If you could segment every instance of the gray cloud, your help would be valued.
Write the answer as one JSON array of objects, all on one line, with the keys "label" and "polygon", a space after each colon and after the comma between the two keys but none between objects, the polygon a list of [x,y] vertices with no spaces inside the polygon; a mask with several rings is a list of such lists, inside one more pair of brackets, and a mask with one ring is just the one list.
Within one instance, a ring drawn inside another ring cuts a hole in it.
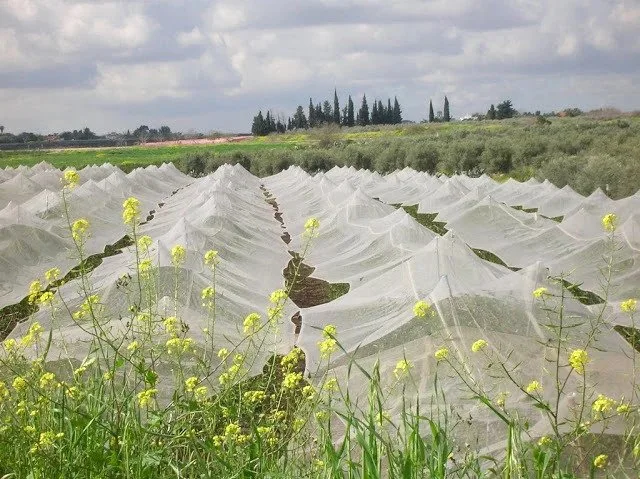
[{"label": "gray cloud", "polygon": [[140,124],[169,124],[175,129],[246,131],[257,108],[289,115],[299,103],[306,106],[311,95],[316,102],[331,97],[335,85],[344,104],[349,93],[357,104],[364,92],[370,99],[398,96],[407,119],[424,119],[429,97],[439,104],[447,93],[455,116],[486,109],[488,105],[510,97],[517,108],[525,110],[613,105],[628,109],[640,109],[640,6],[633,0],[408,0],[399,3],[386,0],[189,0],[130,1],[6,0],[0,3],[0,87],[1,121],[8,130],[59,131],[82,123],[102,132],[132,128]]}]

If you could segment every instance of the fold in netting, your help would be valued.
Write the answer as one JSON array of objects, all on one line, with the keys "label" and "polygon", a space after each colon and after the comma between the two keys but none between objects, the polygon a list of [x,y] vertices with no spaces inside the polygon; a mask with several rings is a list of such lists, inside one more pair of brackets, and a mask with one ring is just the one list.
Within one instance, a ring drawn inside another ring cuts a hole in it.
[{"label": "fold in netting", "polygon": [[[349,363],[356,361],[368,373],[378,361],[383,381],[392,388],[386,408],[392,416],[399,414],[403,398],[416,398],[429,411],[436,368],[434,351],[444,345],[467,366],[467,371],[492,397],[508,393],[509,403],[532,424],[533,437],[549,432],[537,409],[512,384],[487,373],[482,358],[471,354],[470,345],[479,338],[525,382],[540,380],[545,394],[555,389],[548,368],[549,320],[531,293],[541,286],[559,294],[558,286],[548,276],[567,272],[583,289],[600,295],[601,270],[608,246],[600,218],[608,212],[619,216],[608,311],[618,310],[619,300],[640,296],[640,195],[614,201],[599,191],[585,198],[568,187],[560,189],[547,182],[496,182],[489,177],[433,176],[406,168],[384,176],[370,171],[338,167],[312,176],[296,166],[261,180],[239,166],[224,165],[207,177],[195,179],[184,176],[171,165],[139,169],[127,174],[109,165],[80,170],[81,183],[68,197],[72,217],[84,217],[92,224],[88,252],[98,252],[127,233],[121,218],[123,199],[136,195],[144,212],[154,211],[153,218],[139,228],[152,238],[151,255],[158,266],[157,309],[167,315],[175,314],[184,320],[195,343],[203,343],[208,314],[202,307],[201,290],[212,283],[211,273],[201,258],[208,249],[218,250],[221,261],[216,274],[216,325],[213,334],[216,347],[232,346],[242,340],[242,322],[247,313],[266,311],[269,293],[283,286],[283,267],[306,246],[305,223],[310,216],[319,219],[318,237],[313,238],[304,262],[314,268],[313,277],[332,283],[349,283],[349,291],[338,299],[300,310],[302,325],[297,337],[288,318],[300,309],[289,302],[276,334],[269,335],[252,371],[259,372],[269,354],[299,345],[306,352],[307,372],[315,380],[327,373],[335,376],[356,400],[366,400],[367,378]],[[0,170],[0,297],[3,306],[25,297],[29,282],[52,266],[72,268],[72,242],[64,224],[58,186],[62,172],[42,163],[36,167]],[[607,326],[592,352],[586,379],[612,398],[630,397],[632,367],[629,343]],[[122,292],[121,277],[134,272],[135,250],[129,246],[120,254],[106,258],[91,274],[91,280],[112,320],[103,326],[115,334],[127,328],[125,318],[131,298]],[[479,405],[453,376],[441,372],[438,379],[450,405],[465,419],[457,433],[476,438],[483,447],[497,447],[506,437],[495,416]],[[50,358],[85,358],[91,337],[70,318],[60,315],[53,323],[47,311],[40,311],[10,334],[19,338],[34,320],[53,332]],[[602,305],[586,306],[569,296],[565,306],[567,314],[584,325],[573,328],[566,348],[581,347],[588,332],[587,321]],[[396,205],[418,205],[418,212],[437,216],[449,232],[440,237]],[[327,363],[317,348],[325,325],[335,325],[340,347]],[[394,385],[394,367],[403,357],[411,361],[414,382],[407,382],[405,391]],[[186,261],[179,269],[179,296],[174,304],[175,271],[169,250],[178,243],[187,249]],[[60,289],[73,312],[83,299],[75,279]],[[418,299],[431,302],[435,315],[416,319],[411,309]],[[484,260],[472,248],[483,249],[496,255],[508,267]],[[623,315],[606,314],[611,324],[626,324]],[[569,395],[560,407],[567,415],[573,400]],[[619,425],[613,424],[608,433],[621,433]],[[285,231],[290,239],[288,244],[281,239]]]}]

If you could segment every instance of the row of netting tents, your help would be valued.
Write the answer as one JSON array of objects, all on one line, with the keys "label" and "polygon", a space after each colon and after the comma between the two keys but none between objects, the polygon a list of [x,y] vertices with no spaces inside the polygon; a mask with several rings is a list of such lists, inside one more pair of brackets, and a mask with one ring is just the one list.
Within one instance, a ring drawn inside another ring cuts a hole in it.
[{"label": "row of netting tents", "polygon": [[[602,211],[617,213],[621,224],[613,236],[624,259],[615,263],[607,312],[616,309],[615,301],[638,294],[638,233],[633,208],[635,197],[617,202],[595,196],[586,198],[545,183],[496,183],[488,177],[436,177],[405,170],[383,176],[363,170],[337,169],[313,176],[295,167],[261,180],[238,166],[224,166],[205,178],[191,179],[169,166],[136,170],[127,176],[108,166],[80,170],[81,184],[71,192],[67,202],[71,218],[85,217],[93,227],[86,247],[94,252],[126,234],[120,207],[126,196],[137,196],[153,215],[138,231],[152,239],[147,253],[157,267],[153,307],[163,315],[183,318],[195,343],[232,347],[243,340],[243,320],[250,312],[267,310],[269,293],[284,286],[282,271],[295,253],[307,250],[304,261],[314,268],[313,275],[330,283],[349,283],[349,292],[324,304],[303,308],[287,303],[275,334],[268,336],[250,371],[257,373],[270,353],[287,351],[296,344],[305,351],[307,373],[313,378],[333,376],[356,397],[365,400],[367,376],[351,366],[354,361],[369,372],[377,362],[390,390],[386,411],[398,419],[406,395],[429,405],[434,397],[433,382],[438,366],[435,351],[444,347],[490,395],[509,395],[509,402],[521,416],[531,418],[531,437],[547,435],[549,427],[521,389],[488,371],[488,359],[469,358],[471,344],[482,337],[493,357],[501,359],[523,381],[540,380],[543,391],[553,391],[553,380],[547,373],[551,332],[546,326],[549,319],[532,292],[544,286],[551,294],[560,288],[549,276],[571,270],[584,289],[596,290],[600,275],[598,265],[608,240],[600,225]],[[60,240],[22,246],[22,235],[7,236],[0,258],[10,272],[24,267],[24,275],[6,274],[6,291],[25,291],[28,282],[53,265],[63,268],[72,264],[73,246],[64,224],[59,195],[54,189],[62,173],[44,166],[1,173],[7,178],[0,184],[3,228],[27,227]],[[92,291],[100,297],[106,327],[114,334],[128,334],[130,296],[135,293],[137,249],[129,245],[120,254],[108,257],[91,273]],[[601,333],[587,372],[588,379],[613,396],[631,398],[632,347],[609,326]],[[467,394],[461,393],[461,378],[444,373],[438,383],[459,415],[471,418],[457,429],[462,438],[474,438],[484,449],[501,448],[506,432],[497,426],[501,420]],[[53,332],[51,357],[83,359],[90,353],[91,335],[70,315],[51,316],[44,308],[14,329],[10,337],[20,338],[35,320]],[[566,348],[582,346],[590,338],[589,320],[600,305],[588,306],[569,296],[564,307],[570,316],[584,320],[575,327]],[[216,330],[210,331],[210,312],[202,304],[201,291],[212,283],[211,272],[201,258],[208,250],[217,250],[220,260],[215,279]],[[393,204],[420,204],[419,211],[442,214],[449,231],[440,237]],[[81,308],[85,293],[75,280],[59,287],[71,311]],[[327,360],[318,348],[327,325],[334,325],[340,347]],[[395,368],[402,359],[410,359],[413,381],[398,388]],[[416,317],[411,308],[419,300],[429,301],[435,314],[426,318]],[[516,270],[482,259],[470,248],[490,250]],[[184,245],[187,257],[177,268],[172,262],[171,247]],[[320,225],[317,236],[310,238],[304,234],[307,218],[316,217]],[[303,319],[298,336],[288,318],[298,311]],[[606,325],[625,324],[625,316],[611,313]],[[568,396],[561,403],[562,414],[570,414],[573,399]],[[533,208],[546,202],[548,209],[528,213],[511,206]],[[280,223],[264,193],[277,201]],[[580,231],[577,218],[593,222]],[[609,426],[608,432],[620,433],[622,425]],[[130,288],[122,288],[122,277],[130,278]],[[5,303],[21,296],[8,294]],[[281,240],[285,230],[291,241]],[[565,216],[560,223],[549,218]],[[569,386],[578,388],[575,376]],[[49,188],[41,177],[50,178]],[[40,203],[30,201],[41,195]]]}]

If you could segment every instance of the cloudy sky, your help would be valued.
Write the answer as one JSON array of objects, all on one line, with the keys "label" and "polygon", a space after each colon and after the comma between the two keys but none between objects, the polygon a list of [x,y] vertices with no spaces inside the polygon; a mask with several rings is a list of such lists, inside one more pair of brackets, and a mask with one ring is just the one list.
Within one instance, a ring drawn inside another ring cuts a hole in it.
[{"label": "cloudy sky", "polygon": [[625,110],[640,109],[640,0],[148,0],[142,1],[0,0],[0,123],[10,132],[28,131],[50,132],[87,126],[100,133],[133,129],[142,123],[154,127],[166,124],[179,131],[247,131],[258,108],[288,115],[300,104],[331,98],[336,86],[342,103],[350,93],[358,105],[363,92],[370,99],[397,95],[407,119],[419,121],[426,116],[429,97],[438,110],[446,93],[455,117],[478,111],[509,97],[517,109],[548,111],[573,106],[587,109],[613,105]]}]

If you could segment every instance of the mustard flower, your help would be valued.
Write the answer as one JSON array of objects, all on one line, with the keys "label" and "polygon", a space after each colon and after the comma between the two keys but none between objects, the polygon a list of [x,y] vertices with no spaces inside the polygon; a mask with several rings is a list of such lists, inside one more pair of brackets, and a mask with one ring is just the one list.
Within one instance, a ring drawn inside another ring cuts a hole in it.
[{"label": "mustard flower", "polygon": [[213,287],[209,286],[209,287],[204,288],[201,293],[201,297],[203,300],[212,298],[215,294],[215,291]]},{"label": "mustard flower", "polygon": [[597,398],[593,403],[592,410],[594,414],[605,414],[611,412],[614,406],[616,406],[616,401],[604,395],[599,394]]},{"label": "mustard flower", "polygon": [[251,403],[255,403],[263,401],[265,399],[266,395],[264,391],[256,390],[252,391],[248,391],[243,394],[243,398],[247,401]]},{"label": "mustard flower", "polygon": [[586,351],[582,349],[577,349],[572,351],[569,357],[569,364],[577,373],[582,374],[586,365],[588,362],[588,355]]},{"label": "mustard flower", "polygon": [[241,427],[236,423],[230,423],[225,427],[225,431],[224,432],[225,436],[229,438],[230,437],[232,438],[238,435],[241,431]]},{"label": "mustard flower", "polygon": [[64,437],[64,433],[55,433],[51,431],[41,432],[38,443],[31,447],[29,451],[32,455],[33,454],[40,450],[49,450],[53,447],[56,440]]},{"label": "mustard flower", "polygon": [[218,251],[214,250],[208,250],[204,255],[204,259],[205,265],[212,266],[210,267],[215,267],[217,264],[219,260],[218,253]]},{"label": "mustard flower", "polygon": [[201,402],[205,400],[208,394],[208,390],[206,386],[199,386],[194,389],[194,396],[196,400]]},{"label": "mustard flower", "polygon": [[545,436],[542,436],[538,441],[538,446],[540,447],[544,447],[549,445],[553,442],[552,441],[549,437]]},{"label": "mustard flower", "polygon": [[221,348],[218,352],[217,354],[220,359],[225,360],[229,355],[229,351],[226,349],[228,348]]},{"label": "mustard flower", "polygon": [[40,297],[40,303],[44,305],[50,305],[53,303],[54,297],[54,293],[53,293],[49,291],[43,293]]},{"label": "mustard flower", "polygon": [[151,270],[153,266],[152,260],[148,258],[147,258],[139,262],[138,269],[139,273],[144,276],[148,274]]},{"label": "mustard flower", "polygon": [[412,367],[411,363],[406,360],[407,359],[403,359],[399,361],[398,361],[393,372],[394,376],[398,379],[399,379],[407,375],[408,375],[409,371]]},{"label": "mustard flower", "polygon": [[608,456],[604,454],[600,454],[594,459],[593,464],[596,468],[602,469],[606,467],[608,463]]},{"label": "mustard flower", "polygon": [[51,282],[56,280],[60,278],[61,273],[60,269],[56,267],[50,269],[45,272],[45,277],[48,282]]},{"label": "mustard flower", "polygon": [[18,348],[18,344],[16,340],[12,338],[9,338],[3,342],[3,347],[6,352],[11,354],[16,352]]},{"label": "mustard flower", "polygon": [[471,348],[472,352],[478,352],[485,348],[488,345],[487,341],[483,339],[479,339],[472,344]]},{"label": "mustard flower", "polygon": [[413,309],[414,316],[422,318],[426,317],[428,314],[432,316],[435,314],[432,309],[430,304],[426,301],[420,300],[414,304]]},{"label": "mustard flower", "polygon": [[39,296],[42,289],[42,286],[40,281],[39,280],[35,280],[30,283],[28,297],[28,301],[30,304],[34,304],[36,300]]},{"label": "mustard flower", "polygon": [[637,300],[635,299],[629,299],[623,302],[622,302],[620,306],[622,311],[624,312],[631,313],[636,311],[637,307]]},{"label": "mustard flower", "polygon": [[193,392],[198,385],[200,380],[196,377],[190,377],[185,380],[185,389],[189,392]]},{"label": "mustard flower", "polygon": [[303,396],[307,399],[311,400],[314,396],[315,398],[315,392],[316,394],[314,387],[310,385],[308,385],[303,387],[302,392]]},{"label": "mustard flower", "polygon": [[288,298],[287,292],[286,291],[282,289],[278,289],[278,290],[273,291],[270,296],[270,302],[274,304],[278,304],[284,301]]},{"label": "mustard flower", "polygon": [[185,353],[192,348],[193,344],[193,338],[182,338],[174,337],[167,340],[166,345],[168,354],[173,355],[181,355]]},{"label": "mustard flower", "polygon": [[76,170],[71,169],[66,171],[65,170],[62,180],[63,188],[73,189],[79,183],[80,177]]},{"label": "mustard flower", "polygon": [[260,326],[261,316],[256,313],[250,313],[245,319],[243,323],[243,328],[244,334],[249,335],[253,334],[259,330]]},{"label": "mustard flower", "polygon": [[36,343],[39,339],[43,331],[42,326],[38,322],[34,322],[29,328],[26,334],[21,339],[19,344],[23,347],[28,347]]},{"label": "mustard flower", "polygon": [[326,359],[330,357],[337,349],[337,341],[332,338],[328,338],[318,342],[318,346],[321,354],[321,358]]},{"label": "mustard flower", "polygon": [[166,318],[163,322],[165,329],[166,333],[172,335],[176,335],[180,330],[181,322],[176,316],[171,316]]},{"label": "mustard flower", "polygon": [[72,225],[72,236],[75,242],[81,242],[85,238],[87,233],[90,226],[89,222],[85,219],[77,219]]},{"label": "mustard flower", "polygon": [[294,389],[299,383],[302,379],[302,372],[294,372],[296,373],[291,372],[286,374],[283,380],[282,384],[283,388],[288,389]]},{"label": "mustard flower", "polygon": [[548,292],[547,288],[543,287],[539,287],[533,291],[533,295],[534,297],[539,299],[543,297],[544,295],[548,294]]},{"label": "mustard flower", "polygon": [[318,219],[314,217],[310,217],[312,218],[307,219],[304,225],[305,233],[310,234],[312,233],[319,228],[320,224]]},{"label": "mustard flower", "polygon": [[527,393],[532,394],[535,392],[541,391],[542,390],[542,386],[541,385],[537,380],[533,380],[527,385],[526,390]]},{"label": "mustard flower", "polygon": [[302,350],[298,347],[294,347],[289,353],[282,357],[281,362],[281,366],[283,366],[285,370],[289,370],[297,365],[302,354]]},{"label": "mustard flower", "polygon": [[619,414],[624,414],[629,412],[630,410],[630,405],[626,403],[622,403],[616,408],[616,412]]},{"label": "mustard flower", "polygon": [[130,197],[124,201],[123,206],[123,213],[122,215],[124,224],[132,225],[136,224],[139,220],[140,214],[140,201],[134,197]]},{"label": "mustard flower", "polygon": [[610,213],[605,215],[602,219],[602,223],[603,227],[607,232],[614,232],[617,226],[618,219],[616,215],[612,213]]},{"label": "mustard flower", "polygon": [[338,383],[336,378],[330,378],[323,384],[322,389],[328,391],[337,391],[338,389]]},{"label": "mustard flower", "polygon": [[6,385],[7,384],[2,381],[0,381],[0,400],[5,398],[9,396],[9,391]]},{"label": "mustard flower", "polygon": [[149,389],[142,391],[141,392],[137,394],[138,402],[141,407],[145,407],[149,405],[153,400],[158,391],[158,390],[154,388],[155,389]]},{"label": "mustard flower", "polygon": [[46,373],[44,373],[41,377],[39,382],[41,390],[42,389],[48,389],[53,387],[56,386],[56,377],[54,373],[50,372]]},{"label": "mustard flower", "polygon": [[437,350],[434,355],[437,361],[441,361],[447,359],[449,355],[449,350],[445,347],[444,347]]},{"label": "mustard flower", "polygon": [[138,240],[138,247],[141,249],[146,250],[150,247],[152,243],[152,239],[151,237],[147,235],[142,235]]},{"label": "mustard flower", "polygon": [[506,402],[507,397],[509,396],[509,392],[500,392],[496,397],[494,401],[495,404],[499,407],[504,407]]},{"label": "mustard flower", "polygon": [[172,264],[177,267],[181,265],[185,261],[186,255],[186,250],[184,246],[180,245],[175,245],[171,250],[171,256]]},{"label": "mustard flower", "polygon": [[19,376],[14,379],[12,383],[12,387],[17,391],[19,392],[23,391],[27,388],[28,384],[26,380],[21,376]]},{"label": "mustard flower", "polygon": [[72,317],[77,320],[83,319],[93,313],[95,313],[98,308],[100,299],[99,296],[94,294],[87,297],[80,307],[77,311],[73,313]]},{"label": "mustard flower", "polygon": [[133,340],[127,347],[127,350],[133,353],[134,353],[139,349],[140,345],[138,341],[137,340]]},{"label": "mustard flower", "polygon": [[324,338],[331,338],[335,337],[337,333],[337,328],[333,325],[329,324],[324,327],[322,333]]}]

